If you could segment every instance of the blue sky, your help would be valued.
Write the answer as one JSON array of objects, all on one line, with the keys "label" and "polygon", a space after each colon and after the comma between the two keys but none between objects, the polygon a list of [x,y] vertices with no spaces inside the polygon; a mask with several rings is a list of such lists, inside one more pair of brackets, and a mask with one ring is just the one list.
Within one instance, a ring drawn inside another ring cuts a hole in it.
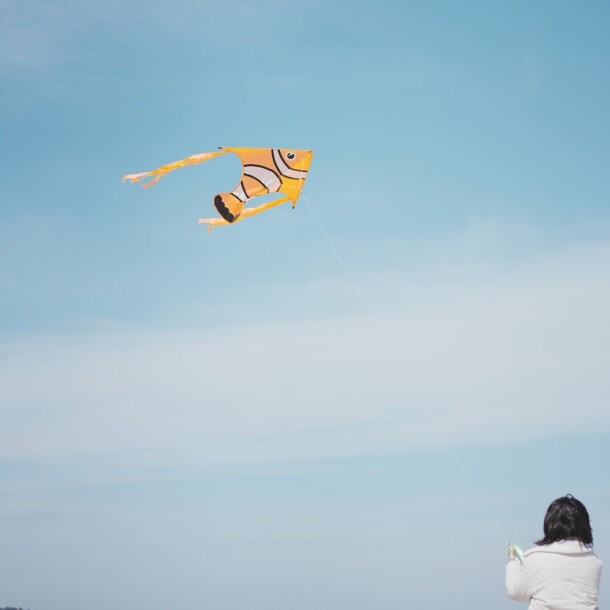
[{"label": "blue sky", "polygon": [[[0,520],[5,550],[0,561],[0,605],[69,610],[108,608],[296,608],[513,607],[503,590],[504,541],[440,435],[436,420],[506,537],[527,546],[538,536],[549,501],[570,491],[590,508],[598,555],[609,557],[610,325],[610,171],[609,7],[603,2],[297,2],[292,0],[147,2],[1,1],[0,12]],[[212,196],[235,186],[240,163],[229,156],[173,173],[149,191],[121,183],[120,177],[219,146],[276,146],[314,149],[310,177],[295,211],[286,206],[208,235],[196,219],[213,215]],[[599,605],[608,605],[608,584],[604,581]]]}]

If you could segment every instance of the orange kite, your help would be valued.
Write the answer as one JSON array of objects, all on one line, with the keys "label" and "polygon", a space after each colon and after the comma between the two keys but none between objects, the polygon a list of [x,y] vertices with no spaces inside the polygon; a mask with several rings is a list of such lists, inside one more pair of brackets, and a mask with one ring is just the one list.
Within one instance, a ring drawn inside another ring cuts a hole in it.
[{"label": "orange kite", "polygon": [[[228,153],[235,153],[242,161],[242,174],[238,184],[232,191],[218,194],[214,197],[214,205],[222,218],[209,218],[199,219],[200,223],[208,224],[210,229],[216,226],[234,223],[289,201],[295,206],[307,175],[313,154],[312,150],[258,148],[237,148],[221,147],[219,151],[197,154],[161,167],[153,171],[123,176],[123,181],[138,182],[145,188],[150,187],[168,173],[176,169],[189,165],[195,165]],[[254,207],[246,207],[250,199],[270,193],[281,193],[285,196]],[[140,182],[146,178],[151,178],[145,182]]]}]

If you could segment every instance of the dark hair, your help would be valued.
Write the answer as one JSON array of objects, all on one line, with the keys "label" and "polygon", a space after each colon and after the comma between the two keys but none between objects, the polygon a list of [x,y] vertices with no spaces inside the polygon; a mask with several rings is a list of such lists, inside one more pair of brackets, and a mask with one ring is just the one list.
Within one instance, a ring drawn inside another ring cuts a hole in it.
[{"label": "dark hair", "polygon": [[572,538],[578,539],[581,543],[587,546],[592,546],[593,542],[592,531],[588,512],[584,505],[570,494],[555,500],[549,505],[544,520],[544,537],[537,541],[536,545],[547,545],[555,542]]}]

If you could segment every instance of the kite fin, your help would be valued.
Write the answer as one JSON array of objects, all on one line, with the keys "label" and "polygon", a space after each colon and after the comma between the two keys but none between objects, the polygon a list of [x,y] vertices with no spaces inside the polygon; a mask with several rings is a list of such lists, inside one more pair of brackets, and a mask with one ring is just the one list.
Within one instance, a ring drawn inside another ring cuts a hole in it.
[{"label": "kite fin", "polygon": [[241,218],[251,217],[260,213],[268,210],[272,208],[280,205],[288,201],[292,200],[292,198],[288,196],[279,199],[264,203],[258,206],[244,209],[241,215]]},{"label": "kite fin", "polygon": [[214,204],[217,210],[224,220],[230,223],[232,223],[236,221],[242,213],[244,206],[244,202],[237,197],[234,193],[222,193],[216,195],[214,199]]},{"label": "kite fin", "polygon": [[241,213],[234,221],[230,222],[225,219],[211,218],[201,218],[198,222],[202,224],[208,224],[208,231],[215,227],[239,222],[245,218],[253,216],[291,200],[291,197],[287,196],[260,205],[255,207],[244,207]]}]

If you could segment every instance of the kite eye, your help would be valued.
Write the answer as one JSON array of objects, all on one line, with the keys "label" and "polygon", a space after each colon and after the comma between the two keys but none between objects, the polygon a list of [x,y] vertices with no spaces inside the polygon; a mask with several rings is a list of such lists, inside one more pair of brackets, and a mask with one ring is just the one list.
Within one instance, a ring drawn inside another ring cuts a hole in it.
[{"label": "kite eye", "polygon": [[295,153],[291,151],[286,154],[287,159],[293,161],[296,157]]}]

